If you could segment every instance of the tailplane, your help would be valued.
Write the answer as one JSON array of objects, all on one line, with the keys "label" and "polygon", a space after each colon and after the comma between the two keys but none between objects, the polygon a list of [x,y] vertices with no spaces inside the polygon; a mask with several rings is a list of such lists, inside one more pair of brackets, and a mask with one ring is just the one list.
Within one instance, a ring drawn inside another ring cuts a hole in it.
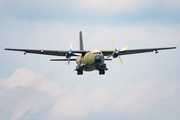
[{"label": "tailplane", "polygon": [[80,50],[84,50],[83,43],[82,35],[82,31],[80,31],[79,34],[79,38],[80,46]]}]

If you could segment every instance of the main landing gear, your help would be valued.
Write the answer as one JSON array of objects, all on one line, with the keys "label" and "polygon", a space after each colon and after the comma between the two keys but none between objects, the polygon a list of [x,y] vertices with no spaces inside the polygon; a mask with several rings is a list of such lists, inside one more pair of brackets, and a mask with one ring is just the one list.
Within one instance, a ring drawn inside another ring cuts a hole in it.
[{"label": "main landing gear", "polygon": [[83,70],[77,70],[77,75],[83,75]]},{"label": "main landing gear", "polygon": [[105,74],[105,70],[104,69],[100,69],[99,71],[99,75],[104,75]]},{"label": "main landing gear", "polygon": [[[99,75],[104,75],[105,74],[105,70],[104,69],[100,69],[99,71]],[[77,75],[83,75],[83,70],[77,70]]]}]

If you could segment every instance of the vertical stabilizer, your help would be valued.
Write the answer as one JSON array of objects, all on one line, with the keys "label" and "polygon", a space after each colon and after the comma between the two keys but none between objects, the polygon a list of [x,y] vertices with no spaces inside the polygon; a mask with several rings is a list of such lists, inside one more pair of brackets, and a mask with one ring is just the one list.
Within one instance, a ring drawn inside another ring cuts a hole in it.
[{"label": "vertical stabilizer", "polygon": [[80,31],[79,34],[79,38],[80,46],[80,50],[84,50],[83,43],[82,35],[82,31]]}]

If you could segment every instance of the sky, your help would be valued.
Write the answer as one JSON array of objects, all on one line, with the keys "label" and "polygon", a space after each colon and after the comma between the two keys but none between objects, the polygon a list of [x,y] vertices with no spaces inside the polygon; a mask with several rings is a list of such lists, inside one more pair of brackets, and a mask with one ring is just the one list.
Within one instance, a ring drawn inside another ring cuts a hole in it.
[{"label": "sky", "polygon": [[[180,1],[176,0],[125,0],[65,0],[15,0],[0,0],[0,56],[1,54],[0,65],[0,119],[7,120],[37,120],[41,119],[48,120],[90,120],[95,119],[112,120],[157,120],[161,119],[166,120],[179,120],[180,114],[180,55]],[[72,61],[68,67],[67,62],[53,62],[49,60],[63,57],[28,54],[21,52],[5,51],[4,48],[38,49],[57,50],[70,50],[70,41],[73,41],[73,50],[79,50],[79,31],[83,32],[84,48],[86,50],[98,49],[103,50],[113,50],[112,41],[117,49],[121,49],[127,46],[129,49],[163,47],[177,47],[177,49],[161,51],[157,54],[153,53],[147,53],[132,55],[121,56],[124,63],[120,63],[119,59],[114,59],[105,63],[109,69],[104,76],[99,76],[98,71],[88,72],[84,72],[83,76],[77,76],[75,69],[76,63]]]}]

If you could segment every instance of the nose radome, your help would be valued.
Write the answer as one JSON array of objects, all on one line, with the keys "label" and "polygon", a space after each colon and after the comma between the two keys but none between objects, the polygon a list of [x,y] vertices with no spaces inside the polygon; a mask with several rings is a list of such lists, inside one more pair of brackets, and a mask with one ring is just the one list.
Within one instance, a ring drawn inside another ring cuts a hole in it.
[{"label": "nose radome", "polygon": [[100,63],[101,61],[101,56],[97,55],[96,57],[95,55],[95,61],[96,63]]}]

